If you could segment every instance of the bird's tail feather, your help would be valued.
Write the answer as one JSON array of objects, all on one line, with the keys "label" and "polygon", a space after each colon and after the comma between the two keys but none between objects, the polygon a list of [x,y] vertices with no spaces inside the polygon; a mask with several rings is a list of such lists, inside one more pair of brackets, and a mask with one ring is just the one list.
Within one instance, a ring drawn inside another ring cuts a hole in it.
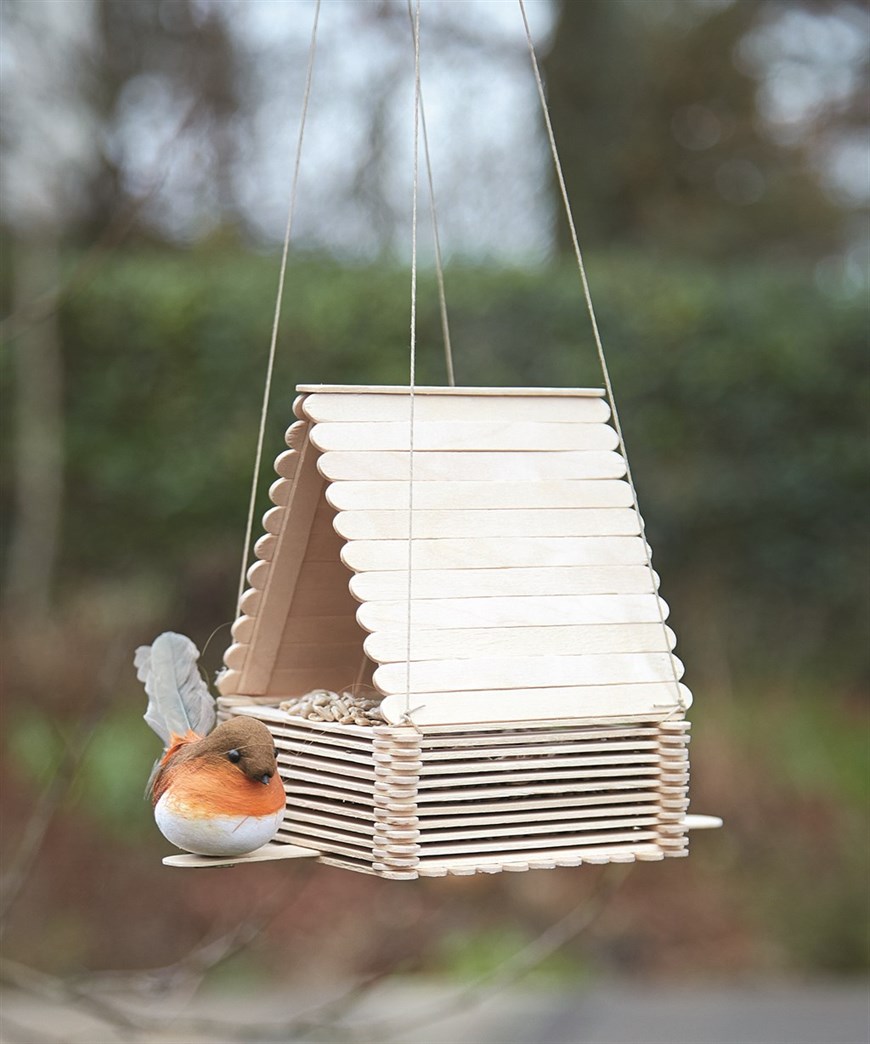
[{"label": "bird's tail feather", "polygon": [[155,639],[151,646],[141,646],[135,651],[134,662],[139,680],[143,682],[148,696],[148,703],[144,719],[163,741],[165,746],[169,747],[172,735],[183,736],[190,730],[203,737],[213,729],[216,718],[215,702],[197,668],[199,651],[193,642],[185,636],[167,631]]}]

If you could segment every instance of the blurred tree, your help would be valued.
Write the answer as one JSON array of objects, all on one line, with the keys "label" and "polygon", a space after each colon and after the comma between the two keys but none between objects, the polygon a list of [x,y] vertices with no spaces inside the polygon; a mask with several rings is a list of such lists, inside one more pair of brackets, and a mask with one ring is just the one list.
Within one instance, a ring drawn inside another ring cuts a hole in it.
[{"label": "blurred tree", "polygon": [[[551,112],[569,192],[583,239],[590,244],[643,242],[690,253],[696,257],[818,257],[842,247],[846,231],[843,206],[826,189],[815,151],[823,127],[829,136],[832,121],[866,126],[866,52],[856,49],[845,89],[827,93],[822,82],[803,86],[815,95],[808,111],[801,113],[801,135],[787,135],[771,123],[763,109],[763,77],[775,70],[776,51],[795,39],[806,70],[816,61],[816,80],[836,41],[830,31],[814,53],[804,36],[814,27],[867,35],[864,0],[734,0],[717,3],[628,0],[558,0],[558,16],[551,46],[544,62]],[[567,230],[560,220],[558,236],[561,249],[571,248]]]},{"label": "blurred tree", "polygon": [[59,553],[64,483],[63,357],[56,313],[60,241],[80,203],[82,189],[93,169],[95,127],[88,115],[82,71],[94,41],[85,6],[68,4],[29,4],[13,0],[0,8],[3,21],[3,62],[0,68],[3,117],[0,156],[0,197],[2,201],[2,230],[8,234],[4,265],[3,289],[17,318],[10,356],[14,385],[14,407],[4,412],[4,440],[12,448],[8,498],[14,505],[8,525],[9,535],[4,600],[13,610],[8,619],[23,624],[46,617],[51,599],[54,570]]},{"label": "blurred tree", "polygon": [[[75,4],[55,3],[28,4],[14,0],[3,7],[4,40],[9,44],[4,76],[2,157],[4,230],[11,231],[9,296],[13,316],[4,332],[12,334],[15,383],[11,429],[14,457],[5,601],[22,617],[44,617],[49,609],[63,508],[64,437],[63,374],[65,365],[57,322],[57,306],[71,286],[62,279],[59,252],[65,238],[94,242],[93,256],[102,254],[133,227],[143,234],[142,216],[152,195],[168,175],[161,149],[188,150],[183,195],[210,198],[216,222],[231,209],[233,165],[238,140],[231,125],[237,108],[232,42],[216,9],[187,0],[105,0]],[[146,178],[130,182],[130,152],[152,159]]]},{"label": "blurred tree", "polygon": [[[865,352],[866,315],[862,298],[828,294],[797,272],[761,263],[712,272],[680,260],[651,265],[645,253],[594,255],[597,313],[619,350],[611,361],[626,436],[663,574],[685,608],[715,597],[716,606],[680,617],[681,641],[688,645],[698,617],[720,626],[741,669],[774,664],[784,680],[857,673],[866,662],[866,447],[856,436],[870,401]],[[192,615],[177,623],[206,634],[231,606],[257,417],[260,372],[248,346],[266,343],[274,288],[274,259],[211,249],[195,252],[124,252],[63,308],[60,322],[67,353],[67,510],[61,575],[68,592],[101,578],[132,590],[159,582],[170,598]],[[405,380],[406,285],[394,266],[347,268],[308,257],[291,264],[287,277],[294,299],[283,320],[274,384],[281,391],[268,426],[267,447],[281,447],[293,386],[300,381],[389,384]],[[452,269],[451,324],[468,384],[572,386],[597,380],[592,344],[578,340],[576,276],[566,265],[541,271]],[[418,316],[419,382],[436,384],[441,374],[437,301],[431,274],[422,275]],[[265,466],[260,507],[267,508]]]},{"label": "blurred tree", "polygon": [[[240,144],[235,121],[240,103],[240,72],[234,42],[218,5],[205,5],[192,0],[97,0],[96,18],[98,45],[91,77],[91,101],[99,120],[103,142],[98,169],[91,180],[81,228],[86,237],[101,229],[133,199],[149,196],[166,180],[173,180],[169,211],[150,219],[165,233],[182,231],[172,223],[184,224],[187,200],[207,201],[215,225],[235,212],[233,173]],[[166,151],[173,159],[182,158],[183,175],[176,180],[166,165]],[[187,231],[195,235],[210,230],[198,227]]]}]

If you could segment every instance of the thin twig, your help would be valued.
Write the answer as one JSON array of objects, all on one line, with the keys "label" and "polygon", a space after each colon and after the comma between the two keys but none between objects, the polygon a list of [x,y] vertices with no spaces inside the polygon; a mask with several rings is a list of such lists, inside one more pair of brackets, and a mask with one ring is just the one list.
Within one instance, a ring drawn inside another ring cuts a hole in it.
[{"label": "thin twig", "polygon": [[110,988],[150,994],[156,989],[163,993],[184,991],[192,999],[209,973],[250,946],[262,933],[280,912],[286,913],[306,903],[314,879],[312,874],[297,890],[291,903],[277,901],[286,894],[286,883],[278,885],[250,912],[230,930],[200,943],[175,963],[156,968],[132,972],[102,972],[94,973],[78,981],[80,987],[95,990]]},{"label": "thin twig", "polygon": [[[220,1020],[179,1018],[172,1014],[155,1016],[150,1013],[131,1012],[119,1003],[105,997],[106,988],[124,989],[133,994],[151,994],[156,984],[162,995],[169,995],[179,1003],[190,1003],[208,974],[230,958],[250,946],[280,911],[287,912],[288,904],[276,902],[277,897],[286,893],[286,885],[275,886],[254,912],[250,913],[231,930],[194,948],[176,963],[164,967],[122,975],[99,973],[73,980],[54,976],[8,959],[0,959],[0,981],[55,1003],[66,1003],[100,1020],[131,1040],[144,1033],[165,1031],[170,1025],[179,1031],[192,1034],[199,1032],[213,1036],[221,1032],[246,1033],[248,1026],[244,1023],[234,1024]],[[343,995],[300,1017],[300,1026],[314,1023],[319,1012],[344,1001]],[[313,878],[312,874],[289,905],[290,909],[306,903]],[[285,1025],[293,1027],[296,1017]]]},{"label": "thin twig", "polygon": [[141,1020],[99,997],[94,993],[71,982],[45,973],[6,958],[0,958],[0,981],[26,991],[32,994],[54,1002],[72,1002],[78,1008],[109,1024],[126,1035],[129,1039],[144,1028]]},{"label": "thin twig", "polygon": [[[333,1014],[340,1016],[382,981],[388,971],[357,983],[336,997],[288,1018],[256,1022],[199,1017],[179,1017],[173,1014],[157,1015],[128,1011],[118,1003],[103,998],[86,982],[74,982],[47,974],[10,960],[0,958],[0,982],[55,1003],[66,1003],[100,1020],[129,1039],[135,1039],[134,1034],[164,1032],[169,1029],[192,1040],[196,1035],[211,1039],[223,1034],[232,1034],[233,1039],[257,1040],[282,1038],[290,1040],[326,1031],[332,1036],[349,1034],[350,1030],[339,1025]],[[144,978],[154,973],[143,973]]]}]

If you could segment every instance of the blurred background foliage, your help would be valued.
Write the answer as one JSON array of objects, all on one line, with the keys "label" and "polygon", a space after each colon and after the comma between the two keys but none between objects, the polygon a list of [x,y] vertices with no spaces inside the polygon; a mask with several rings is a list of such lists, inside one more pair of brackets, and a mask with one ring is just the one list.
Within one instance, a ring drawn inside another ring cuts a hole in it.
[{"label": "blurred background foliage", "polygon": [[[212,673],[228,640],[275,290],[288,161],[258,185],[274,124],[261,118],[271,88],[299,95],[313,4],[114,0],[27,4],[4,4],[4,137],[2,429],[5,661],[3,804],[9,949],[23,960],[55,969],[139,967],[166,961],[275,892],[289,902],[235,976],[320,970],[339,975],[390,968],[471,974],[502,960],[595,885],[596,869],[401,886],[307,865],[255,867],[204,877],[167,872],[142,790],[155,751],[131,665],[134,646],[171,627],[194,636]],[[694,840],[691,860],[637,870],[594,928],[551,964],[553,976],[852,972],[867,965],[867,603],[868,557],[866,173],[855,145],[866,138],[868,7],[858,0],[654,0],[530,3],[553,113],[636,482],[694,694],[694,809],[725,815],[726,831]],[[513,4],[423,5],[424,62],[454,87],[454,100],[426,96],[450,163],[434,165],[448,255],[447,298],[460,385],[600,385],[595,353],[551,177]],[[312,108],[312,140],[280,331],[267,457],[281,450],[297,383],[407,383],[409,23],[402,3],[328,4],[333,36],[324,29],[321,108]],[[418,382],[444,382],[435,278],[424,266],[420,289]],[[362,81],[350,115],[360,148],[348,162],[339,103],[342,59],[355,54]],[[469,89],[468,55],[483,64],[474,86],[483,115],[494,105],[490,138],[453,123]],[[508,97],[522,83],[513,124],[486,92],[495,83]]]}]

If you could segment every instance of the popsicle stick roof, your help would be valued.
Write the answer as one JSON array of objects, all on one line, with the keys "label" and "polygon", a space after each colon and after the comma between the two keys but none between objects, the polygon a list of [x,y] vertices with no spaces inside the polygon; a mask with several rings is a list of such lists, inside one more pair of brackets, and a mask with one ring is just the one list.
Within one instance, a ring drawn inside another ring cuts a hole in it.
[{"label": "popsicle stick roof", "polygon": [[400,722],[408,709],[416,725],[541,720],[662,717],[692,701],[688,690],[674,681],[683,668],[672,652],[676,638],[661,620],[668,614],[647,561],[626,469],[603,393],[594,389],[415,388],[412,454],[408,387],[300,386],[287,449],[276,461],[277,476],[249,580],[218,685],[223,694],[286,698],[318,688],[339,690],[368,681],[385,697],[382,706],[388,721]]}]

